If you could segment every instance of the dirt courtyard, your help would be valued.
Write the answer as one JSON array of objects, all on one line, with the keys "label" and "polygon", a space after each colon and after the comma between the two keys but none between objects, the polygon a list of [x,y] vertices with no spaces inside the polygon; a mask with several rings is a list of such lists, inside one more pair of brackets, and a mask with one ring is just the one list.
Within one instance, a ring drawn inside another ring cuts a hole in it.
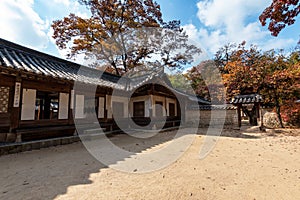
[{"label": "dirt courtyard", "polygon": [[[81,143],[55,147],[16,154],[8,155],[0,157],[0,199],[6,200],[33,199],[87,199],[161,199],[245,199],[299,199],[300,195],[300,135],[299,130],[278,131],[271,130],[263,134],[253,130],[246,130],[242,132],[233,130],[226,130],[222,137],[218,137],[216,145],[209,155],[203,159],[199,159],[199,151],[206,138],[205,134],[196,135],[192,144],[179,159],[163,169],[141,174],[133,171],[132,173],[121,172],[103,165],[90,154]],[[145,141],[130,138],[125,135],[117,135],[110,139],[124,149],[128,149],[139,154],[144,154],[167,143],[168,138],[174,133],[170,131],[163,133],[158,137]],[[206,133],[203,128],[200,133]]]}]

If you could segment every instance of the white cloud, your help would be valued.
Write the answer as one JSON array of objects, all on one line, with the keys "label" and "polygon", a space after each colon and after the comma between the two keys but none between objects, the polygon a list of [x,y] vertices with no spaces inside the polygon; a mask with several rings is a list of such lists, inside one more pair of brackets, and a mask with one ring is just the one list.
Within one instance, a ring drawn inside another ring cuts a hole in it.
[{"label": "white cloud", "polygon": [[226,31],[235,31],[239,27],[244,25],[246,17],[260,13],[270,2],[268,1],[254,0],[250,1],[232,0],[206,0],[200,1],[197,5],[198,9],[198,13],[197,15],[200,20],[205,26],[209,26],[228,29]]},{"label": "white cloud", "polygon": [[192,24],[188,24],[183,27],[193,41],[197,41],[211,56],[221,47],[228,43],[240,43],[245,40],[249,44],[256,44],[261,48],[265,50],[272,48],[281,48],[290,47],[288,46],[296,42],[291,39],[286,39],[270,38],[270,33],[262,28],[260,23],[258,17],[265,7],[266,7],[270,4],[270,0],[266,1],[256,0],[249,1],[233,0],[204,0],[197,3],[198,11],[197,15],[199,20],[204,25],[199,28]]},{"label": "white cloud", "polygon": [[204,54],[208,54],[209,55],[217,51],[224,42],[224,44],[228,43],[228,41],[226,37],[220,32],[222,31],[217,30],[209,32],[207,29],[203,28],[197,29],[197,27],[196,26],[192,24],[188,24],[183,26],[184,31],[189,35],[189,39],[192,43],[201,48]]},{"label": "white cloud", "polygon": [[45,48],[48,42],[48,38],[46,32],[49,25],[47,21],[42,20],[38,14],[33,10],[33,6],[34,2],[33,0],[2,0],[0,6],[0,28],[1,26],[0,33],[0,37],[9,40],[13,42],[20,43],[25,45],[36,49]]},{"label": "white cloud", "polygon": [[290,38],[285,39],[279,38],[273,38],[269,40],[268,40],[261,45],[263,50],[278,49],[287,49],[285,50],[290,51],[295,45],[298,41],[294,39]]},{"label": "white cloud", "polygon": [[[45,16],[49,21],[60,20],[67,16],[71,13],[73,13],[78,16],[84,18],[89,18],[90,14],[86,7],[80,4],[78,1],[74,0],[55,0],[54,3],[50,1],[45,1],[44,3],[46,6],[51,8],[51,14],[50,12],[46,14],[45,15]],[[56,46],[55,41],[52,36],[54,31],[50,26],[47,33],[47,34],[52,44],[51,45],[55,47],[59,57],[66,58],[66,56],[69,52],[69,49],[60,49]],[[84,56],[78,55],[75,59],[76,62],[80,63],[84,63]],[[60,5],[62,4],[66,5],[63,7]]]},{"label": "white cloud", "polygon": [[54,0],[54,3],[61,4],[65,4],[63,5],[69,6],[70,5],[70,1],[68,0]]},{"label": "white cloud", "polygon": [[[197,4],[198,10],[198,17],[203,24],[209,28],[213,30],[206,35],[206,39],[214,43],[210,45],[212,50],[215,52],[217,46],[219,47],[229,42],[234,42],[239,43],[245,40],[251,43],[258,41],[264,38],[268,33],[268,32],[262,30],[258,21],[258,16],[262,9],[268,5],[269,1],[254,0],[250,1],[230,0],[205,0],[201,1]],[[254,15],[255,18],[251,20]]]},{"label": "white cloud", "polygon": [[52,37],[53,31],[51,27],[51,24],[53,20],[61,19],[70,13],[74,13],[79,16],[86,18],[89,17],[88,11],[85,7],[81,5],[75,0],[62,0],[46,1],[24,0],[1,0],[0,7],[0,37],[7,40],[50,54],[64,58],[66,58],[67,51],[63,50],[59,50],[55,44],[55,41]]}]

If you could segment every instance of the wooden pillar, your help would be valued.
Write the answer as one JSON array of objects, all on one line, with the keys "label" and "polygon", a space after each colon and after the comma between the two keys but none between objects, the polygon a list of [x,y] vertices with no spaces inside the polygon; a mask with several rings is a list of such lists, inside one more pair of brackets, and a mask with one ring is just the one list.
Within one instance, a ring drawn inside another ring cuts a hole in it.
[{"label": "wooden pillar", "polygon": [[107,95],[105,95],[104,98],[104,118],[107,123],[108,118],[108,114],[107,105],[108,101],[107,103]]},{"label": "wooden pillar", "polygon": [[154,110],[154,101],[152,93],[150,95],[150,102],[149,113],[149,117],[151,117],[149,118],[154,117],[153,108]]},{"label": "wooden pillar", "polygon": [[74,90],[70,89],[69,94],[69,103],[68,118],[68,124],[70,125],[74,124],[73,116],[74,104]]},{"label": "wooden pillar", "polygon": [[[182,125],[186,123],[186,119],[187,105],[187,101],[183,99],[183,97],[180,98],[182,98],[181,102],[184,104],[182,105],[181,106],[178,99],[177,102],[177,118],[181,119],[180,120],[180,124],[182,124]],[[183,108],[180,107],[183,106]]]},{"label": "wooden pillar", "polygon": [[167,119],[168,115],[168,110],[167,99],[165,96],[165,98],[164,105],[166,106],[162,108],[164,108],[163,112],[164,110],[163,115],[165,113],[164,117],[165,115]]},{"label": "wooden pillar", "polygon": [[261,131],[265,131],[264,125],[263,122],[263,111],[261,107],[260,108],[260,116],[261,124],[260,129]]},{"label": "wooden pillar", "polygon": [[[75,101],[75,96],[73,88],[73,87],[71,84],[69,91],[69,103],[68,118],[68,124],[71,125],[75,125],[74,119],[74,115]],[[78,134],[77,133],[76,126],[73,134],[74,136]]]},{"label": "wooden pillar", "polygon": [[[22,81],[20,77],[17,77],[16,80],[14,87],[13,85],[13,90],[11,98],[13,102],[12,103],[10,119],[10,128],[9,132],[11,133],[12,132],[16,129],[19,128],[20,116],[20,109],[22,98],[21,99],[22,91],[22,85],[21,81]],[[21,142],[21,135],[17,135],[16,142]]]},{"label": "wooden pillar", "polygon": [[256,114],[257,118],[260,118],[260,104],[259,103],[255,103],[256,109]]},{"label": "wooden pillar", "polygon": [[239,103],[237,107],[238,121],[238,126],[240,129],[241,125],[241,106]]}]

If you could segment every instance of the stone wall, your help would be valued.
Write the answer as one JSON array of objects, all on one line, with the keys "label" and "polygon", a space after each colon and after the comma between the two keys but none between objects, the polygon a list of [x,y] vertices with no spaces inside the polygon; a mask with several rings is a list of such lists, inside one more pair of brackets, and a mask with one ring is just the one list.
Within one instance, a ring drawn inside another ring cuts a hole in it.
[{"label": "stone wall", "polygon": [[280,127],[280,123],[277,115],[272,109],[264,109],[262,110],[263,116],[263,122],[265,127],[270,128],[278,128]]},{"label": "stone wall", "polygon": [[38,141],[34,141],[18,143],[8,144],[4,145],[0,145],[0,156],[8,154],[24,152],[25,151],[37,150],[39,149],[46,148],[54,146],[69,144],[77,142],[81,141],[79,140],[81,139],[77,136],[72,136],[70,137],[66,137],[50,139],[42,140]]},{"label": "stone wall", "polygon": [[209,125],[214,126],[222,126],[224,121],[224,126],[227,126],[232,127],[237,126],[237,115],[236,110],[187,110],[186,113],[186,123],[189,124],[193,124],[197,123],[199,116],[199,127],[208,127]]}]

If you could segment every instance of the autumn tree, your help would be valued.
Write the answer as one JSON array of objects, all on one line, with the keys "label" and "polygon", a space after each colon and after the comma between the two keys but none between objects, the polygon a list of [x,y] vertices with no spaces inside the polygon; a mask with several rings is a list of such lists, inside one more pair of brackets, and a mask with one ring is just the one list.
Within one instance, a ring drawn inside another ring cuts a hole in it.
[{"label": "autumn tree", "polygon": [[240,45],[233,44],[228,44],[218,50],[215,55],[214,60],[219,69],[222,74],[223,79],[225,82],[228,91],[227,98],[228,101],[238,94],[253,93],[257,92],[258,85],[256,81],[252,82],[251,83],[251,79],[258,79],[256,71],[256,67],[260,64],[259,61],[261,53],[256,46],[252,45],[247,49],[245,40]]},{"label": "autumn tree", "polygon": [[193,67],[189,70],[187,72],[185,75],[190,82],[192,87],[197,95],[198,95],[209,101],[210,101],[215,104],[224,104],[225,102],[225,90],[220,72],[215,64],[216,63],[212,60],[205,60],[207,61],[203,61],[198,65]]},{"label": "autumn tree", "polygon": [[284,86],[283,91],[281,94],[284,98],[283,97],[282,102],[278,102],[282,105],[281,107],[282,109],[280,110],[282,118],[291,125],[300,127],[300,102],[298,102],[300,98],[300,51],[296,51],[291,53],[291,54],[288,58],[286,63],[287,67],[285,70],[280,73],[278,73],[274,74],[273,82],[274,81],[284,81]]},{"label": "autumn tree", "polygon": [[70,48],[69,59],[79,54],[84,54],[90,58],[94,57],[97,62],[96,65],[110,65],[114,70],[116,74],[121,74],[135,67],[145,67],[150,63],[154,63],[158,66],[167,66],[173,68],[178,68],[183,65],[193,62],[193,55],[202,52],[196,46],[188,44],[188,36],[180,26],[180,21],[163,22],[162,15],[159,5],[152,0],[78,0],[91,11],[91,16],[87,19],[71,14],[63,19],[54,21],[52,25],[54,32],[53,37],[56,41],[56,43],[60,49]]},{"label": "autumn tree", "polygon": [[260,16],[259,19],[262,25],[265,26],[268,22],[268,28],[272,34],[273,36],[277,36],[280,32],[280,31],[286,27],[286,25],[291,25],[295,23],[296,18],[300,11],[300,4],[299,0],[273,0],[271,4],[266,8]]},{"label": "autumn tree", "polygon": [[[299,88],[299,79],[297,74],[299,70],[296,64],[298,61],[297,53],[292,54],[290,57],[285,57],[283,53],[272,50],[264,52],[258,50],[256,46],[251,45],[247,49],[244,42],[239,45],[231,45],[231,49],[223,48],[219,50],[219,55],[225,55],[224,49],[229,52],[228,59],[226,63],[223,67],[222,75],[227,92],[228,102],[233,97],[240,94],[260,93],[263,96],[265,105],[271,107],[275,107],[276,112],[281,125],[283,128],[283,124],[281,114],[281,107],[289,100],[294,99],[297,93],[295,88]],[[249,111],[243,108],[244,113],[246,113],[250,120],[255,123],[255,110]],[[215,58],[217,59],[221,58],[219,56]]]},{"label": "autumn tree", "polygon": [[[245,47],[245,41],[239,45],[234,45],[230,55],[229,59],[222,72],[223,81],[227,91],[227,101],[230,102],[233,97],[240,94],[244,95],[249,94],[259,93],[260,85],[262,83],[263,75],[261,70],[262,64],[260,61],[261,54],[257,47],[252,45],[248,48]],[[251,109],[243,105],[242,109],[245,114],[249,117],[249,121],[251,125],[257,125],[257,110],[254,105]]]},{"label": "autumn tree", "polygon": [[229,43],[220,48],[219,49],[215,54],[214,59],[214,61],[216,65],[220,70],[223,73],[225,73],[224,68],[227,64],[228,62],[232,60],[232,56],[234,52],[237,47],[238,46],[234,43]]}]

